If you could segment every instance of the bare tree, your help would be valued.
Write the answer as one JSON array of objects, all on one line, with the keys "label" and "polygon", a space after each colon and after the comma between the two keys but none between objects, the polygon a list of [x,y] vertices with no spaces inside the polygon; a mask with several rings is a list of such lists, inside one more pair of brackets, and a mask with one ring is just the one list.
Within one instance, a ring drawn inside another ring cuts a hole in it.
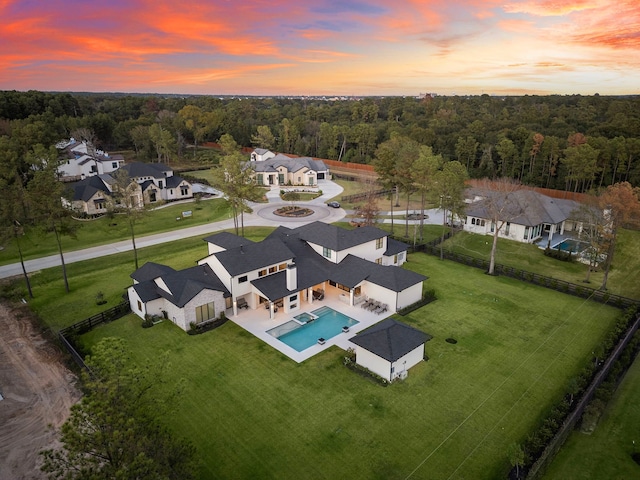
[{"label": "bare tree", "polygon": [[377,202],[377,196],[375,193],[375,183],[370,181],[364,181],[365,187],[365,198],[364,203],[355,207],[355,212],[358,217],[362,219],[362,225],[367,226],[376,225],[379,214],[379,210]]},{"label": "bare tree", "polygon": [[478,183],[478,187],[481,191],[483,198],[478,206],[482,208],[485,213],[485,217],[491,221],[491,229],[493,237],[488,274],[493,275],[495,268],[495,261],[498,239],[500,233],[506,225],[524,213],[524,207],[519,201],[517,192],[522,189],[522,185],[518,182],[510,178],[503,177],[495,180],[483,179]]},{"label": "bare tree", "polygon": [[131,238],[134,255],[135,269],[139,269],[138,256],[135,234],[135,224],[145,213],[141,189],[135,181],[131,179],[127,170],[120,168],[112,176],[114,180],[112,187],[113,190],[110,205],[110,211],[114,213],[117,212],[125,216],[127,221]]}]

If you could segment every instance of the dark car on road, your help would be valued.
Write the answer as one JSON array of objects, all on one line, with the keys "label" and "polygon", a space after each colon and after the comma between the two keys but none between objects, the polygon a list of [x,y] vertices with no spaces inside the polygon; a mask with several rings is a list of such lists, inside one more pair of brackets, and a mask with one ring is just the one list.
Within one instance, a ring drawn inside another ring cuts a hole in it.
[{"label": "dark car on road", "polygon": [[335,201],[333,201],[326,204],[329,205],[327,206],[334,208],[340,208],[340,203]]}]

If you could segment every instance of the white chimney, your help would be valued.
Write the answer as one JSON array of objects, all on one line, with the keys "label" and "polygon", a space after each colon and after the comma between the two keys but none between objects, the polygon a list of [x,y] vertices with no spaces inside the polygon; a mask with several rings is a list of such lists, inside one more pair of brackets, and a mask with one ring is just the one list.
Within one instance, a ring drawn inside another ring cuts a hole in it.
[{"label": "white chimney", "polygon": [[295,263],[287,264],[286,275],[286,284],[288,291],[292,291],[297,289],[297,269]]}]

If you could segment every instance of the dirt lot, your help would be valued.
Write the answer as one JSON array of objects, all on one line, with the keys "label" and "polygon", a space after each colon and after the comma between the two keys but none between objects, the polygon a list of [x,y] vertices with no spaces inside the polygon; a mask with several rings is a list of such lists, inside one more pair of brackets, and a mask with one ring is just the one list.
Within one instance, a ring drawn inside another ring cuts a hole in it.
[{"label": "dirt lot", "polygon": [[60,352],[45,339],[25,308],[13,308],[0,303],[0,393],[4,399],[0,401],[0,479],[7,480],[37,479],[46,478],[39,470],[41,450],[59,445],[55,428],[60,427],[67,417],[71,406],[79,400],[81,394],[76,387],[76,376],[63,365]]}]

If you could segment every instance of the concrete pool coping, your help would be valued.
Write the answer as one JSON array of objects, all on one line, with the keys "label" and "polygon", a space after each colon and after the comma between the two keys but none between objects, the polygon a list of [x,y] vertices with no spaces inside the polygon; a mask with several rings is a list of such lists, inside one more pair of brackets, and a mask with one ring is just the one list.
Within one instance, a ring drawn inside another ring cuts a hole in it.
[{"label": "concrete pool coping", "polygon": [[[389,317],[392,313],[388,312],[379,314],[363,309],[359,306],[351,307],[340,301],[338,297],[333,298],[329,296],[321,301],[316,301],[312,304],[305,303],[302,308],[293,312],[277,314],[274,320],[269,319],[266,311],[260,310],[243,309],[235,316],[229,316],[229,319],[239,326],[296,362],[300,363],[325,350],[335,345],[344,350],[356,347],[349,340],[361,331]],[[323,306],[327,306],[359,322],[350,328],[348,332],[342,332],[331,338],[326,340],[323,345],[316,344],[300,352],[287,345],[266,332],[291,320],[294,316],[303,313],[309,313]]]}]

